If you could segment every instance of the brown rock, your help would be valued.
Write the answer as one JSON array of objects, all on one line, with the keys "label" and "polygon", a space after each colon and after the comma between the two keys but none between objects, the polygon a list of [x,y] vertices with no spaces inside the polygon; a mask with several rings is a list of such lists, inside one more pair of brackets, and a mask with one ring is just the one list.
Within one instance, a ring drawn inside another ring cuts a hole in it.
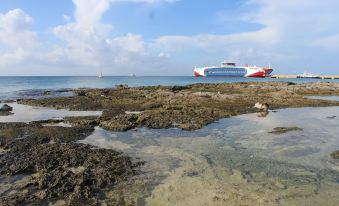
[{"label": "brown rock", "polygon": [[0,107],[0,112],[8,112],[13,111],[13,107],[10,106],[6,104],[4,104],[4,105]]},{"label": "brown rock", "polygon": [[336,151],[332,153],[331,152],[331,157],[335,159],[339,159],[339,150],[337,151]]},{"label": "brown rock", "polygon": [[282,134],[292,131],[301,131],[304,129],[297,127],[277,127],[273,129],[275,130],[268,133],[277,134]]}]

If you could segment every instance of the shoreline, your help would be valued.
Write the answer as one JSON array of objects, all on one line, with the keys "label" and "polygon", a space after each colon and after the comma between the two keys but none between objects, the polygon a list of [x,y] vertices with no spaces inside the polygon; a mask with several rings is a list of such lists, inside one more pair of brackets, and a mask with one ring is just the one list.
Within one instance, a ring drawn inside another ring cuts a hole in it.
[{"label": "shoreline", "polygon": [[[130,181],[144,181],[137,178],[140,174],[140,167],[145,163],[141,160],[134,160],[123,154],[110,149],[102,149],[86,144],[77,143],[93,133],[95,127],[98,126],[109,131],[122,132],[142,127],[156,129],[177,128],[192,131],[202,128],[220,119],[238,115],[259,112],[253,107],[257,102],[269,104],[271,110],[290,108],[339,106],[339,102],[306,98],[304,96],[339,95],[339,83],[316,83],[300,84],[275,82],[245,83],[197,84],[185,86],[169,86],[129,87],[122,85],[112,89],[81,89],[75,90],[76,96],[41,99],[33,99],[17,100],[21,104],[82,111],[104,111],[100,117],[66,117],[59,122],[45,121],[38,121],[27,123],[0,123],[0,152],[0,172],[1,176],[25,175],[23,182],[14,181],[14,186],[9,187],[4,193],[0,194],[0,203],[6,205],[21,203],[39,203],[44,204],[61,201],[70,205],[85,202],[92,204],[102,204],[108,201],[115,201],[116,204],[135,205],[137,201],[127,190]],[[68,124],[73,127],[65,127],[54,125],[45,126],[46,123],[61,123]],[[109,197],[103,193],[109,188],[118,193]],[[123,171],[115,174],[111,171]],[[74,159],[68,157],[75,154]]]},{"label": "shoreline", "polygon": [[175,127],[187,130],[192,130],[199,129],[206,125],[221,119],[242,114],[251,113],[259,111],[253,107],[257,103],[267,103],[272,110],[284,108],[303,107],[339,106],[339,102],[305,98],[306,96],[339,95],[339,84],[331,83],[318,83],[296,84],[289,82],[241,82],[239,83],[207,84],[194,84],[186,86],[162,86],[130,87],[123,85],[110,89],[95,89],[75,90],[76,95],[72,97],[63,97],[48,99],[27,99],[19,100],[18,103],[33,106],[38,106],[49,107],[59,109],[103,111],[102,116],[98,120],[98,126],[111,131],[125,131],[140,127],[145,127],[154,129]]},{"label": "shoreline", "polygon": [[191,76],[184,76],[180,77],[176,76],[170,77],[163,76],[157,77],[106,77],[101,79],[97,77],[76,77],[71,76],[69,77],[10,77],[6,78],[2,77],[0,83],[0,99],[15,99],[23,97],[26,98],[37,98],[36,93],[46,91],[46,92],[45,96],[52,97],[52,95],[46,95],[48,93],[52,94],[57,90],[65,90],[66,94],[68,90],[72,90],[80,88],[98,88],[103,89],[112,88],[114,85],[127,84],[131,87],[150,86],[156,86],[161,85],[172,86],[176,85],[185,86],[198,83],[212,83],[237,82],[293,82],[297,84],[315,82],[321,82],[325,83],[327,82],[338,83],[339,80],[305,79],[292,79],[252,78],[229,78],[225,77],[203,78],[198,78]]}]

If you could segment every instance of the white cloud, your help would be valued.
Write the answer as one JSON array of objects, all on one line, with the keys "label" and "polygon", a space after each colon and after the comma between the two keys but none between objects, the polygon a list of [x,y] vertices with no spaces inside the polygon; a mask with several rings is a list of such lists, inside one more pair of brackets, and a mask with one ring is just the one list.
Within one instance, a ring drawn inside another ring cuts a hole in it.
[{"label": "white cloud", "polygon": [[18,9],[13,9],[15,10],[11,10],[5,14],[0,14],[0,43],[9,47],[19,48],[21,47],[25,48],[26,47],[33,47],[36,42],[36,36],[34,32],[30,31],[30,27],[33,21],[33,19],[29,15],[25,14],[22,10]]},{"label": "white cloud", "polygon": [[[97,72],[98,68],[104,69],[116,70],[115,73],[122,74],[135,73],[134,69],[138,67],[147,69],[147,65],[151,65],[156,64],[160,61],[169,57],[164,55],[159,55],[160,51],[150,43],[145,42],[141,35],[128,33],[124,36],[118,36],[112,37],[111,32],[114,27],[110,24],[106,24],[102,23],[101,19],[104,13],[108,10],[111,3],[122,2],[122,0],[72,0],[75,6],[74,21],[70,21],[63,25],[56,26],[53,30],[53,34],[64,42],[65,46],[54,45],[52,50],[46,54],[46,59],[50,60],[50,64],[59,65],[70,65],[73,67],[80,67],[84,69],[92,68],[93,72]],[[155,3],[173,3],[173,0],[125,0],[125,2],[133,2],[154,4]]]},{"label": "white cloud", "polygon": [[272,48],[278,47],[281,42],[283,34],[281,28],[274,23],[270,24],[261,21],[257,23],[263,24],[263,28],[256,31],[222,35],[222,34],[215,35],[207,34],[201,34],[189,36],[162,36],[156,39],[155,41],[158,47],[163,49],[163,52],[169,53],[171,56],[181,50],[190,50],[194,49],[197,50],[214,51],[214,53],[219,53],[219,56],[214,56],[214,60],[223,60],[217,58],[224,58],[228,60],[236,61],[249,62],[256,59],[264,59],[264,62],[268,60],[270,56],[279,57],[283,57],[273,52]]},{"label": "white cloud", "polygon": [[36,49],[39,45],[36,36],[36,34],[30,30],[31,25],[33,20],[29,15],[25,14],[22,10],[18,9],[13,9],[4,14],[0,14],[0,66],[18,65],[23,63],[27,59],[32,57],[30,50]]},{"label": "white cloud", "polygon": [[[115,68],[128,67],[122,72],[131,72],[131,69],[137,65],[153,64],[165,58],[151,48],[151,44],[145,42],[141,35],[131,34],[127,34],[124,36],[112,37],[111,32],[114,27],[110,24],[105,24],[101,22],[102,16],[109,8],[112,3],[125,2],[150,4],[173,3],[178,0],[72,0],[75,6],[74,16],[62,15],[66,24],[57,26],[52,29],[52,33],[65,43],[61,44],[47,44],[38,41],[36,33],[31,30],[33,22],[33,18],[20,9],[15,9],[0,15],[0,70],[5,71],[10,71],[13,66],[22,70],[30,70],[29,67],[40,68],[44,68],[44,73],[57,73],[57,72],[45,70],[52,67],[54,69],[62,67],[77,69],[74,73],[84,72],[91,73],[91,70],[96,70],[103,67]],[[83,71],[79,70],[80,67]]]},{"label": "white cloud", "polygon": [[94,26],[99,23],[104,12],[108,10],[110,5],[111,0],[85,0],[87,1],[81,0],[72,0],[75,5],[75,20],[79,26],[84,27],[90,27]]},{"label": "white cloud", "polygon": [[18,49],[3,53],[0,56],[0,64],[5,65],[11,65],[20,63],[27,58],[28,55],[23,49],[19,48]]},{"label": "white cloud", "polygon": [[33,21],[33,20],[30,16],[25,14],[21,9],[14,9],[5,14],[1,14],[0,17],[0,28],[4,30],[11,31],[17,31],[29,29],[30,26]]},{"label": "white cloud", "polygon": [[248,32],[226,35],[215,35],[205,34],[190,36],[162,36],[157,39],[156,38],[156,42],[172,50],[175,50],[181,47],[186,48],[187,46],[191,46],[204,49],[211,48],[219,49],[221,48],[225,48],[225,46],[237,45],[241,44],[242,45],[250,43],[253,45],[259,45],[263,46],[268,45],[276,45],[279,41],[279,33],[276,29],[270,28],[265,28],[255,32]]}]

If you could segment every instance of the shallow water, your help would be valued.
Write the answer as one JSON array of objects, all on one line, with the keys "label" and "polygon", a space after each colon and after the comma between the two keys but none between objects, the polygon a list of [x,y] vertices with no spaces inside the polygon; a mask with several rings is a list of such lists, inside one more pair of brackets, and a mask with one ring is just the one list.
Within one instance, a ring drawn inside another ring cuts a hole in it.
[{"label": "shallow water", "polygon": [[[248,114],[221,120],[202,129],[190,132],[177,129],[168,129],[152,130],[143,128],[123,133],[109,132],[97,127],[93,134],[81,142],[105,148],[120,150],[135,157],[139,157],[148,162],[144,168],[145,174],[149,179],[149,187],[139,195],[140,199],[139,205],[339,205],[339,162],[332,159],[329,154],[334,151],[339,149],[339,107],[320,108],[284,109],[276,112],[271,112],[265,117],[261,114]],[[279,135],[267,133],[277,127],[296,126],[304,129],[301,131],[295,131]]]},{"label": "shallow water", "polygon": [[[61,119],[65,117],[74,116],[99,116],[103,113],[100,111],[71,111],[63,109],[58,110],[50,108],[42,107],[35,107],[14,103],[6,103],[10,106],[13,107],[12,115],[4,116],[0,116],[0,122],[27,122],[43,120],[54,119]],[[1,103],[0,106],[2,105]]]},{"label": "shallow water", "polygon": [[339,101],[339,96],[310,96],[307,98],[315,99],[326,100],[335,101]]}]

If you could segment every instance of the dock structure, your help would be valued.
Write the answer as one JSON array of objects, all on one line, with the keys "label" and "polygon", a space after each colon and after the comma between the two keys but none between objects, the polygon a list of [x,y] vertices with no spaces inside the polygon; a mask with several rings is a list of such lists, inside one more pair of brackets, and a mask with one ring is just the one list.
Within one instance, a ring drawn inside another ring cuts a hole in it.
[{"label": "dock structure", "polygon": [[[293,78],[297,78],[297,75],[273,75],[269,78],[284,79],[288,79],[289,77],[289,79]],[[334,76],[336,75],[330,76],[332,75],[328,75],[326,76],[319,76],[319,79],[339,79],[339,76]]]},{"label": "dock structure", "polygon": [[339,79],[339,76],[321,76],[321,79]]},{"label": "dock structure", "polygon": [[275,79],[286,78],[297,78],[297,75],[272,75],[271,78],[277,78]]}]

